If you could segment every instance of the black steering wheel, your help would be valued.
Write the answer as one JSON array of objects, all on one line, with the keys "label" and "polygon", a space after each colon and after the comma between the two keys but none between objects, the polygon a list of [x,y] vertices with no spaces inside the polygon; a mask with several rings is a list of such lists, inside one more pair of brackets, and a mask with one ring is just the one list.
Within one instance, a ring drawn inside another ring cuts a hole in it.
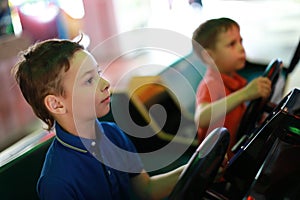
[{"label": "black steering wheel", "polygon": [[213,130],[204,140],[199,146],[193,155],[190,159],[185,169],[181,174],[177,183],[168,199],[173,200],[183,200],[181,199],[197,200],[204,196],[206,190],[213,182],[217,174],[218,170],[221,165],[224,158],[229,145],[230,136],[228,131],[225,127],[221,127]]},{"label": "black steering wheel", "polygon": [[233,151],[236,151],[238,146],[244,141],[251,136],[252,132],[260,121],[264,112],[269,111],[269,112],[274,108],[273,103],[270,102],[272,96],[274,92],[275,86],[279,77],[282,67],[282,63],[281,59],[273,59],[266,68],[262,76],[267,77],[271,80],[272,83],[271,88],[271,92],[270,97],[266,99],[260,98],[250,101],[244,114],[242,119],[237,133],[237,137],[239,141],[233,148]]}]

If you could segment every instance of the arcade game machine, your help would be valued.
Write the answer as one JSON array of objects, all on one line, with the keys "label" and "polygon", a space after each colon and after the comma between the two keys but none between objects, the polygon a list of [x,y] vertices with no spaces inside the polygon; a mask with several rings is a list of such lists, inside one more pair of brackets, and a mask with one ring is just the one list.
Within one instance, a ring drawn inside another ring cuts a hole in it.
[{"label": "arcade game machine", "polygon": [[299,159],[300,147],[300,90],[295,88],[282,100],[265,121],[261,128],[256,131],[250,140],[242,146],[235,156],[229,163],[224,176],[228,182],[232,192],[228,199],[241,199],[245,197],[253,199],[300,199],[300,184],[297,177],[300,175],[300,163]]}]

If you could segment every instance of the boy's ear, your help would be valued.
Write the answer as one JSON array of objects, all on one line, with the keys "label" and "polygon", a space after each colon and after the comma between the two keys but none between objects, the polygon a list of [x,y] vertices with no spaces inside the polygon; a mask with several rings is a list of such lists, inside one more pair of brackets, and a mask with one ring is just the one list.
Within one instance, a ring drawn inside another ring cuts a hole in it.
[{"label": "boy's ear", "polygon": [[47,95],[44,99],[44,103],[47,108],[51,113],[58,114],[64,114],[66,111],[66,109],[63,103],[60,99],[60,98],[54,95]]}]

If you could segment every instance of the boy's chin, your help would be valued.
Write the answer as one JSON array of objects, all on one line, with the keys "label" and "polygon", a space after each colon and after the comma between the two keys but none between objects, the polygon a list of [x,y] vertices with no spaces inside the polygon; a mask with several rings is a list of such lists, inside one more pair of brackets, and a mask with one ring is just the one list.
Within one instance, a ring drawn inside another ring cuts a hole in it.
[{"label": "boy's chin", "polygon": [[245,68],[245,64],[243,65],[242,65],[236,68],[238,69],[235,70],[240,70],[244,68]]},{"label": "boy's chin", "polygon": [[109,114],[110,108],[109,108],[103,112],[100,113],[102,114],[97,114],[97,117],[98,119],[104,117]]}]

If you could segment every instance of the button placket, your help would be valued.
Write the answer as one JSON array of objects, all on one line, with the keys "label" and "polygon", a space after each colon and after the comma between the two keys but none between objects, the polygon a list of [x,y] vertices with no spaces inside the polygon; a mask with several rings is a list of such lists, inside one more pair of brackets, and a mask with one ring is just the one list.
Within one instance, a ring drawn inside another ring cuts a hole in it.
[{"label": "button placket", "polygon": [[[100,151],[98,150],[96,141],[92,141],[91,144],[91,148],[92,152],[91,150],[92,155],[96,157],[97,158],[98,156],[101,157]],[[106,170],[107,173],[106,173],[109,177],[111,174],[111,170],[107,167],[104,165],[103,164],[104,170]]]},{"label": "button placket", "polygon": [[97,145],[96,141],[92,141],[91,144],[91,154],[95,157],[97,158],[99,156],[101,155],[98,155],[99,151],[98,153],[97,146],[95,145]]}]

